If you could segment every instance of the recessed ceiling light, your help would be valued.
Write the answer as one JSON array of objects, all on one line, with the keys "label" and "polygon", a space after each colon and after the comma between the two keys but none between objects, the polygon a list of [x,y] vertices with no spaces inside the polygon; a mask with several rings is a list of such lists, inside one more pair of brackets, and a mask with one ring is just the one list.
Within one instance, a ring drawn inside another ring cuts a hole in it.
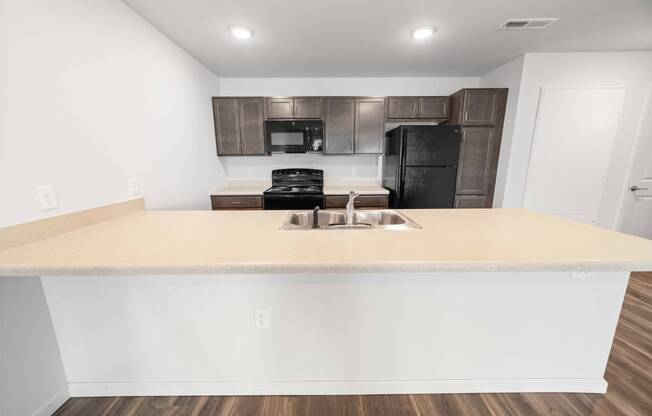
[{"label": "recessed ceiling light", "polygon": [[251,38],[254,34],[252,30],[246,27],[242,26],[231,26],[229,29],[233,36],[239,39],[247,39]]},{"label": "recessed ceiling light", "polygon": [[436,31],[436,29],[432,26],[420,26],[411,31],[411,36],[414,38],[418,40],[426,39],[432,36]]}]

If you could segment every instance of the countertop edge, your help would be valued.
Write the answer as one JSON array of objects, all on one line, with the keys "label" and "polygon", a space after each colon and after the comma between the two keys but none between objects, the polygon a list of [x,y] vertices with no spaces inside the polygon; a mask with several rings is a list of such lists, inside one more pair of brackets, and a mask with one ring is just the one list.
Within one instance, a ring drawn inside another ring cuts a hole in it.
[{"label": "countertop edge", "polygon": [[281,264],[267,263],[204,265],[193,265],[169,267],[151,267],[147,266],[137,267],[69,267],[23,268],[0,267],[0,277],[19,276],[74,276],[97,275],[150,275],[193,274],[202,275],[213,274],[217,275],[232,274],[278,274],[357,273],[426,273],[449,272],[580,272],[643,271],[652,269],[652,262],[644,261],[624,261],[622,262],[585,262],[505,263],[498,262],[476,263],[453,262],[439,263],[386,263],[364,264],[345,263],[339,264]]}]

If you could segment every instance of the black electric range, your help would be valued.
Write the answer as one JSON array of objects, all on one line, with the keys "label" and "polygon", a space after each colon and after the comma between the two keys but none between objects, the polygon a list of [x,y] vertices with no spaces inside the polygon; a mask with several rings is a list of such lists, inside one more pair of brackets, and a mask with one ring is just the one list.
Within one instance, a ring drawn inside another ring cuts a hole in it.
[{"label": "black electric range", "polygon": [[324,200],[323,189],[323,170],[297,168],[295,169],[277,169],[272,171],[272,187],[263,192],[264,204],[264,209],[269,210],[313,209],[316,205],[323,209]]}]

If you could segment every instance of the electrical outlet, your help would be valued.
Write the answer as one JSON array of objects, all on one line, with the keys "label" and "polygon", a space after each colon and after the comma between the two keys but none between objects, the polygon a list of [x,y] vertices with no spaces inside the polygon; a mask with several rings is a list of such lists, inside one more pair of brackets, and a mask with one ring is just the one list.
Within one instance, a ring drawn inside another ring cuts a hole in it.
[{"label": "electrical outlet", "polygon": [[128,179],[129,196],[131,197],[135,197],[140,195],[139,187],[138,183],[137,178],[133,177]]},{"label": "electrical outlet", "polygon": [[357,168],[352,168],[351,171],[351,176],[356,178],[358,173]]},{"label": "electrical outlet", "polygon": [[46,211],[55,210],[57,207],[57,202],[53,187],[51,186],[42,186],[36,188],[38,196],[42,211]]},{"label": "electrical outlet", "polygon": [[250,178],[253,178],[255,173],[254,169],[250,168],[249,170],[248,168],[248,174]]},{"label": "electrical outlet", "polygon": [[580,272],[571,272],[571,278],[575,280],[580,280],[592,278],[595,274],[595,272],[587,271],[582,271]]},{"label": "electrical outlet", "polygon": [[256,328],[262,329],[266,329],[270,328],[270,311],[267,309],[256,309],[255,312],[255,324]]}]

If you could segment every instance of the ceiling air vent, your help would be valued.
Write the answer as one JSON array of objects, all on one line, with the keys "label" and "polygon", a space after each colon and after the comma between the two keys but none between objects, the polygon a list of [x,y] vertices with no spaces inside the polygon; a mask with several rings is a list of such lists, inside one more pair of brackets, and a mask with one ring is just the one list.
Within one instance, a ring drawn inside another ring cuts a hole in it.
[{"label": "ceiling air vent", "polygon": [[550,25],[558,20],[558,18],[525,18],[521,19],[510,19],[498,27],[498,30],[509,30],[532,29],[545,29]]}]

